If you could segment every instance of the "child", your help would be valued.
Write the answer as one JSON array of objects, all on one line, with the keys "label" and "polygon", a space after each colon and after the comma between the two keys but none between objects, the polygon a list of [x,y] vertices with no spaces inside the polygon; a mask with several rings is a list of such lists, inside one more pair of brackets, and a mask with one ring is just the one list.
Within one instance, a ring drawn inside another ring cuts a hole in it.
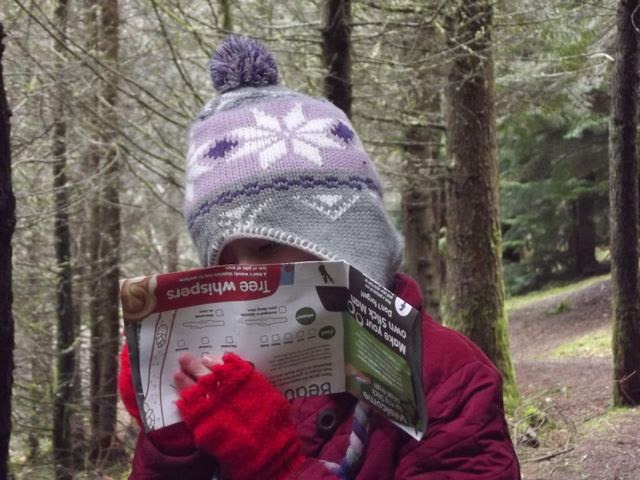
[{"label": "child", "polygon": [[[181,397],[177,404],[184,422],[139,435],[130,479],[272,479],[438,479],[511,480],[520,478],[518,463],[504,417],[500,374],[479,349],[465,337],[436,323],[423,311],[423,374],[429,423],[423,440],[416,441],[370,407],[347,394],[326,395],[288,401],[249,363],[234,354],[226,354],[220,363],[184,355],[174,378]],[[312,98],[277,85],[277,66],[265,46],[244,37],[228,37],[216,52],[210,65],[212,81],[219,94],[207,104],[190,131],[186,176],[185,212],[187,224],[203,264],[259,264],[320,259],[343,259],[390,289],[418,309],[422,298],[415,280],[398,273],[402,242],[383,209],[381,184],[373,167],[346,115],[327,101]],[[126,408],[140,421],[131,379],[128,351],[123,350],[119,386]]]}]

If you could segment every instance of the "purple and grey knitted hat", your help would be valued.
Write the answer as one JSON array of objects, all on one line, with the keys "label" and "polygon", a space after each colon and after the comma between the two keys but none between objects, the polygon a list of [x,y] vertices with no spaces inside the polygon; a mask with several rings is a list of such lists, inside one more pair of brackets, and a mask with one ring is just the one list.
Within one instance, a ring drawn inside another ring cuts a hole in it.
[{"label": "purple and grey knitted hat", "polygon": [[212,58],[210,72],[214,87],[219,93],[203,109],[190,131],[186,175],[185,212],[188,228],[204,265],[216,265],[220,253],[226,244],[238,238],[263,238],[293,246],[327,260],[345,260],[382,284],[389,285],[401,259],[402,240],[386,215],[382,201],[382,188],[375,170],[351,124],[342,111],[326,100],[307,96],[278,85],[277,66],[270,52],[261,43],[245,37],[232,36],[225,39]]}]

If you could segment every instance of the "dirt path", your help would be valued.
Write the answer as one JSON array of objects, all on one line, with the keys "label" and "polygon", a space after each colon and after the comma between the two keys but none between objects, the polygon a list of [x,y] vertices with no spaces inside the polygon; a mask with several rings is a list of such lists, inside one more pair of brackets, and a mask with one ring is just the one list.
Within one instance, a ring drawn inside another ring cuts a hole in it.
[{"label": "dirt path", "polygon": [[[559,294],[509,312],[511,346],[519,388],[528,405],[536,406],[539,413],[538,417],[547,419],[546,423],[535,429],[539,446],[535,448],[519,443],[518,449],[524,480],[640,480],[640,410],[611,410],[611,380],[612,360],[608,348],[572,349],[568,355],[560,356],[555,353],[558,348],[590,334],[600,338],[607,338],[610,330],[610,284],[607,279],[567,293]],[[520,438],[527,424],[524,406],[516,415],[513,430]]]}]

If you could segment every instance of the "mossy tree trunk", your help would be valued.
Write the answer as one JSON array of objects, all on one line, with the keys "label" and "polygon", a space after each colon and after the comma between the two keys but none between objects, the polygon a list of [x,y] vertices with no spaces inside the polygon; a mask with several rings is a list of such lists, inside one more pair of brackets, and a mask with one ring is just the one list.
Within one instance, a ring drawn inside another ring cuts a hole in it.
[{"label": "mossy tree trunk", "polygon": [[640,60],[639,34],[635,27],[640,21],[638,13],[640,2],[619,0],[617,14],[617,38],[616,59],[612,87],[612,108],[610,122],[610,214],[611,236],[612,295],[614,322],[613,337],[614,377],[613,394],[614,404],[618,406],[640,404],[640,293],[638,285],[638,174],[636,136],[637,132],[637,112],[639,80],[638,71]]},{"label": "mossy tree trunk", "polygon": [[14,345],[14,322],[12,312],[12,248],[11,243],[15,226],[15,199],[12,187],[10,137],[10,113],[4,86],[2,62],[4,50],[4,40],[5,36],[2,23],[0,23],[0,479],[8,478],[9,444],[12,429],[11,414],[11,407],[14,361],[13,357]]},{"label": "mossy tree trunk", "polygon": [[351,0],[327,0],[325,7],[325,21],[322,31],[322,50],[324,63],[327,71],[324,83],[324,93],[326,97],[349,117],[351,117],[352,91],[351,76]]},{"label": "mossy tree trunk", "polygon": [[492,2],[488,0],[459,0],[452,9],[448,24],[448,43],[454,52],[446,90],[447,108],[447,144],[450,173],[447,203],[447,282],[444,315],[446,323],[465,334],[478,345],[500,370],[504,379],[505,397],[514,401],[517,397],[514,371],[509,353],[507,317],[504,306],[504,290],[501,259],[501,235],[498,211],[498,184],[494,79],[494,66],[492,56]]}]

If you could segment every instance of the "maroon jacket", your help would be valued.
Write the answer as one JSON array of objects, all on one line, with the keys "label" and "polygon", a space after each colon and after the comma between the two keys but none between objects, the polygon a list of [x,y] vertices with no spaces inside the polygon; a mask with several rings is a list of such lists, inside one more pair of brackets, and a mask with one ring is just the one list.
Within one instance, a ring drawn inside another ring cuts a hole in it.
[{"label": "maroon jacket", "polygon": [[[373,414],[369,442],[357,480],[404,479],[447,480],[516,480],[520,478],[519,465],[509,434],[503,412],[501,378],[498,372],[477,346],[461,334],[437,324],[423,311],[423,371],[428,423],[426,433],[421,441],[416,441],[378,414]],[[292,415],[308,459],[290,478],[304,480],[327,480],[335,478],[318,459],[340,462],[345,453],[351,429],[355,400],[347,394],[302,398],[292,402]],[[131,479],[171,479],[175,478],[211,480],[215,470],[215,462],[203,452],[182,456],[168,456],[159,451],[147,436],[141,433],[136,448]],[[417,308],[422,301],[416,281],[404,275],[397,275],[395,293]]]}]

